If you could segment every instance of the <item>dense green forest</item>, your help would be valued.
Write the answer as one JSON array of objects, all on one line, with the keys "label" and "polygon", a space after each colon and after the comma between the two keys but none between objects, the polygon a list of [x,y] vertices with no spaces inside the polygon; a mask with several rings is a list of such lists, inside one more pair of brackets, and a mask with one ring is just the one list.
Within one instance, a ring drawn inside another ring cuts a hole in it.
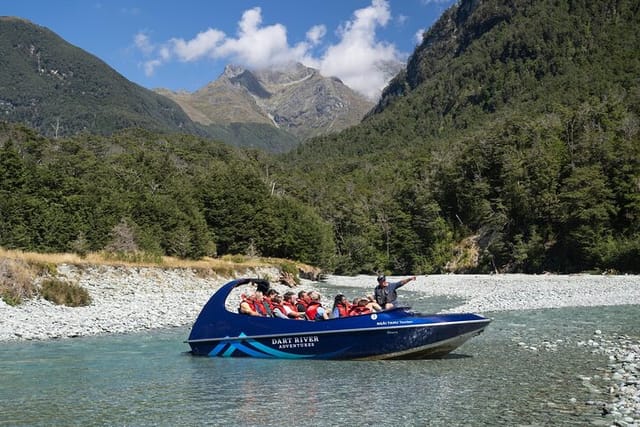
[{"label": "dense green forest", "polygon": [[99,250],[135,252],[191,258],[229,254],[245,254],[294,259],[317,265],[328,265],[334,251],[331,229],[313,210],[290,197],[273,193],[256,160],[260,155],[243,152],[223,144],[185,135],[163,135],[141,130],[131,130],[111,136],[79,135],[73,138],[53,140],[44,138],[21,126],[0,123],[0,246],[47,252],[71,251],[80,253]]},{"label": "dense green forest", "polygon": [[428,32],[408,62],[407,70],[392,81],[375,111],[361,125],[334,136],[316,139],[285,157],[286,173],[278,177],[286,190],[315,207],[334,228],[337,247],[336,271],[351,272],[384,270],[421,273],[444,271],[517,272],[640,271],[640,80],[640,3],[633,1],[488,1],[463,1],[446,12]]},{"label": "dense green forest", "polygon": [[284,155],[274,156],[258,151],[240,150],[199,137],[131,130],[107,137],[81,134],[68,138],[48,139],[20,126],[0,124],[0,246],[41,251],[138,250],[184,257],[245,253],[296,259],[340,273],[524,272],[528,273],[594,271],[640,272],[640,31],[640,3],[629,0],[582,1],[462,0],[441,16],[409,59],[406,70],[392,80],[374,111],[361,124],[340,133],[313,139]]}]

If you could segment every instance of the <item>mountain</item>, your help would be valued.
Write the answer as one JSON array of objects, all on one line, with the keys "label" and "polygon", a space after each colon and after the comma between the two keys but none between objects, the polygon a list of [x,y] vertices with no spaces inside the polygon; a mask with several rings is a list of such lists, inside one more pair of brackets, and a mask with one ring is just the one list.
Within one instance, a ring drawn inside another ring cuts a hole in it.
[{"label": "mountain", "polygon": [[[406,68],[391,81],[378,105],[360,124],[306,141],[288,153],[277,156],[241,150],[188,135],[163,135],[139,129],[102,137],[43,138],[32,131],[0,122],[0,246],[32,250],[98,250],[110,247],[116,231],[123,237],[134,235],[138,248],[152,253],[196,257],[206,254],[256,254],[308,260],[339,273],[523,272],[530,273],[559,272],[640,273],[640,31],[640,4],[635,0],[582,1],[578,0],[459,0],[425,33],[423,41],[410,57]],[[234,72],[229,78],[261,102],[276,96],[264,76]]]},{"label": "mountain", "polygon": [[0,17],[0,114],[5,121],[24,123],[45,135],[57,137],[84,132],[106,134],[128,127],[137,127],[161,131],[186,132],[203,134],[175,102],[130,82],[98,58],[68,43],[48,29],[19,18],[11,17]]},{"label": "mountain", "polygon": [[221,78],[193,94],[163,90],[151,91],[129,81],[98,58],[70,44],[49,30],[21,18],[0,16],[0,114],[3,120],[25,124],[46,136],[61,137],[83,132],[107,135],[119,130],[134,127],[163,132],[178,132],[210,137],[238,147],[251,148],[277,153],[289,151],[308,136],[336,131],[357,123],[373,105],[336,80],[323,78],[316,71],[297,65],[286,71],[254,73],[235,67],[228,67]]},{"label": "mountain", "polygon": [[234,65],[228,65],[220,77],[194,93],[174,92],[159,88],[157,92],[176,101],[193,120],[204,125],[255,124],[268,125],[287,132],[302,140],[310,137],[339,131],[358,123],[374,104],[345,85],[338,79],[323,77],[318,71],[297,63],[278,69],[269,69],[253,71]]},{"label": "mountain", "polygon": [[346,273],[389,271],[408,273],[456,271],[540,273],[546,271],[639,271],[640,243],[640,96],[640,7],[637,1],[461,0],[451,7],[425,34],[422,42],[408,60],[407,67],[390,82],[377,106],[361,123],[338,134],[314,138],[283,157],[282,172],[271,175],[285,193],[296,195],[317,209],[333,226],[338,247],[335,271]]}]

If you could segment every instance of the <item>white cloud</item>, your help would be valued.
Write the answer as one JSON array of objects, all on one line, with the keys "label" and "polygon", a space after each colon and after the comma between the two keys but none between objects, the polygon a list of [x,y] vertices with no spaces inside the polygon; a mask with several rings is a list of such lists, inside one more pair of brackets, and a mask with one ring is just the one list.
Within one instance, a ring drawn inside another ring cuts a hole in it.
[{"label": "white cloud", "polygon": [[314,25],[306,34],[307,40],[309,40],[310,41],[312,45],[317,45],[319,43],[326,33],[326,27],[323,25]]},{"label": "white cloud", "polygon": [[260,7],[245,11],[239,24],[238,38],[226,38],[222,44],[211,53],[214,58],[229,58],[234,61],[250,68],[262,68],[296,60],[299,53],[288,45],[286,28],[280,24],[260,27],[262,20]]},{"label": "white cloud", "polygon": [[209,29],[198,34],[194,39],[187,41],[180,39],[170,39],[170,48],[165,47],[166,51],[165,55],[168,55],[168,50],[171,49],[180,60],[186,62],[198,60],[212,53],[225,38],[225,34],[221,31],[209,28]]},{"label": "white cloud", "polygon": [[320,61],[320,70],[323,75],[337,76],[347,85],[372,99],[378,98],[388,79],[388,75],[384,69],[384,64],[388,62],[400,62],[401,54],[393,44],[377,41],[375,37],[377,28],[386,25],[391,17],[388,3],[383,0],[373,0],[371,6],[355,11],[353,19],[342,25],[339,31],[340,41],[327,49]]},{"label": "white cloud", "polygon": [[146,76],[152,76],[154,73],[156,68],[162,64],[161,60],[156,59],[154,60],[150,60],[145,62],[144,65],[144,71]]},{"label": "white cloud", "polygon": [[151,42],[149,37],[145,32],[140,32],[134,36],[134,44],[143,54],[147,56],[152,54],[155,48]]},{"label": "white cloud", "polygon": [[[245,11],[240,19],[236,36],[232,37],[219,30],[210,28],[189,40],[174,38],[159,46],[153,44],[145,31],[135,35],[134,44],[148,60],[143,64],[146,75],[152,75],[158,67],[173,60],[191,62],[208,58],[221,59],[251,68],[273,67],[294,61],[319,69],[323,75],[339,77],[345,84],[373,99],[379,96],[389,77],[383,66],[387,62],[401,62],[403,56],[393,44],[376,40],[376,30],[386,25],[392,19],[388,0],[372,0],[371,5],[355,11],[351,20],[344,23],[337,29],[338,43],[326,46],[321,44],[327,31],[325,25],[315,25],[307,31],[305,40],[291,46],[288,41],[286,27],[279,23],[263,26],[261,8],[257,7]],[[312,48],[321,49],[322,54],[314,56]]]},{"label": "white cloud", "polygon": [[419,45],[422,43],[423,39],[423,35],[426,30],[424,29],[426,28],[419,28],[421,29],[417,30],[414,36],[414,38],[417,44]]}]

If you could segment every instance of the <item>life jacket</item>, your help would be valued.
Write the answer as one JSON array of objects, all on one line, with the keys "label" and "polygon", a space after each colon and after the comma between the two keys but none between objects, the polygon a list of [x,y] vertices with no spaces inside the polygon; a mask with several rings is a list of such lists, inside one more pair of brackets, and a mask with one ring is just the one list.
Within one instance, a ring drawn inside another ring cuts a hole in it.
[{"label": "life jacket", "polygon": [[339,314],[339,317],[347,317],[351,314],[349,314],[350,308],[350,304],[342,304],[340,303],[335,306],[338,310]]},{"label": "life jacket", "polygon": [[306,312],[307,309],[309,304],[305,301],[301,299],[299,299],[296,306],[296,311],[301,312]]},{"label": "life jacket", "polygon": [[268,304],[268,305],[272,312],[274,307],[275,309],[275,306],[271,299],[266,297],[264,297],[263,300],[264,303]]},{"label": "life jacket", "polygon": [[265,301],[258,301],[254,300],[253,302],[254,306],[254,310],[258,312],[261,316],[272,317],[272,312],[269,304]]},{"label": "life jacket", "polygon": [[312,302],[314,301],[310,302],[305,312],[306,315],[309,320],[316,320],[317,312],[321,305],[319,302]]},{"label": "life jacket", "polygon": [[251,298],[247,296],[244,294],[241,295],[241,300],[240,304],[238,308],[238,313],[243,314],[247,314],[242,312],[241,307],[240,305],[244,302],[246,302],[253,311],[257,311],[260,315],[264,315],[256,309],[255,301]]},{"label": "life jacket", "polygon": [[274,317],[278,317],[275,314],[275,310],[277,309],[285,316],[287,316],[287,313],[285,309],[283,304],[277,304],[273,303],[272,312]]},{"label": "life jacket", "polygon": [[[285,306],[289,308],[292,312],[298,312],[298,310],[296,306],[292,303],[288,301],[284,301],[283,304],[283,306]],[[299,318],[292,313],[290,313],[289,312],[288,317],[293,318]]]},{"label": "life jacket", "polygon": [[360,306],[356,304],[357,305],[352,305],[349,311],[349,315],[351,316],[355,316],[363,314],[368,314],[372,312],[368,307],[364,306]]}]

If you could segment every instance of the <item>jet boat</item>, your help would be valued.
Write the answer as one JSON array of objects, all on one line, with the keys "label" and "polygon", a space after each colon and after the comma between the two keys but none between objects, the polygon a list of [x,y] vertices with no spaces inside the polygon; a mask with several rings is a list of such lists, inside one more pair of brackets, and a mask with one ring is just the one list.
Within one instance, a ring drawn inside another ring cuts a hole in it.
[{"label": "jet boat", "polygon": [[269,317],[251,316],[228,310],[226,306],[227,299],[232,291],[239,286],[253,284],[263,289],[269,289],[269,283],[263,279],[242,278],[232,281],[222,286],[210,299],[202,309],[193,326],[187,341],[194,355],[205,356],[304,359],[353,359],[366,360],[389,359],[417,359],[441,357],[451,352],[471,338],[483,332],[491,320],[480,315],[470,313],[448,314],[423,314],[412,311],[410,307],[399,307],[379,312],[319,321],[284,319]]}]

